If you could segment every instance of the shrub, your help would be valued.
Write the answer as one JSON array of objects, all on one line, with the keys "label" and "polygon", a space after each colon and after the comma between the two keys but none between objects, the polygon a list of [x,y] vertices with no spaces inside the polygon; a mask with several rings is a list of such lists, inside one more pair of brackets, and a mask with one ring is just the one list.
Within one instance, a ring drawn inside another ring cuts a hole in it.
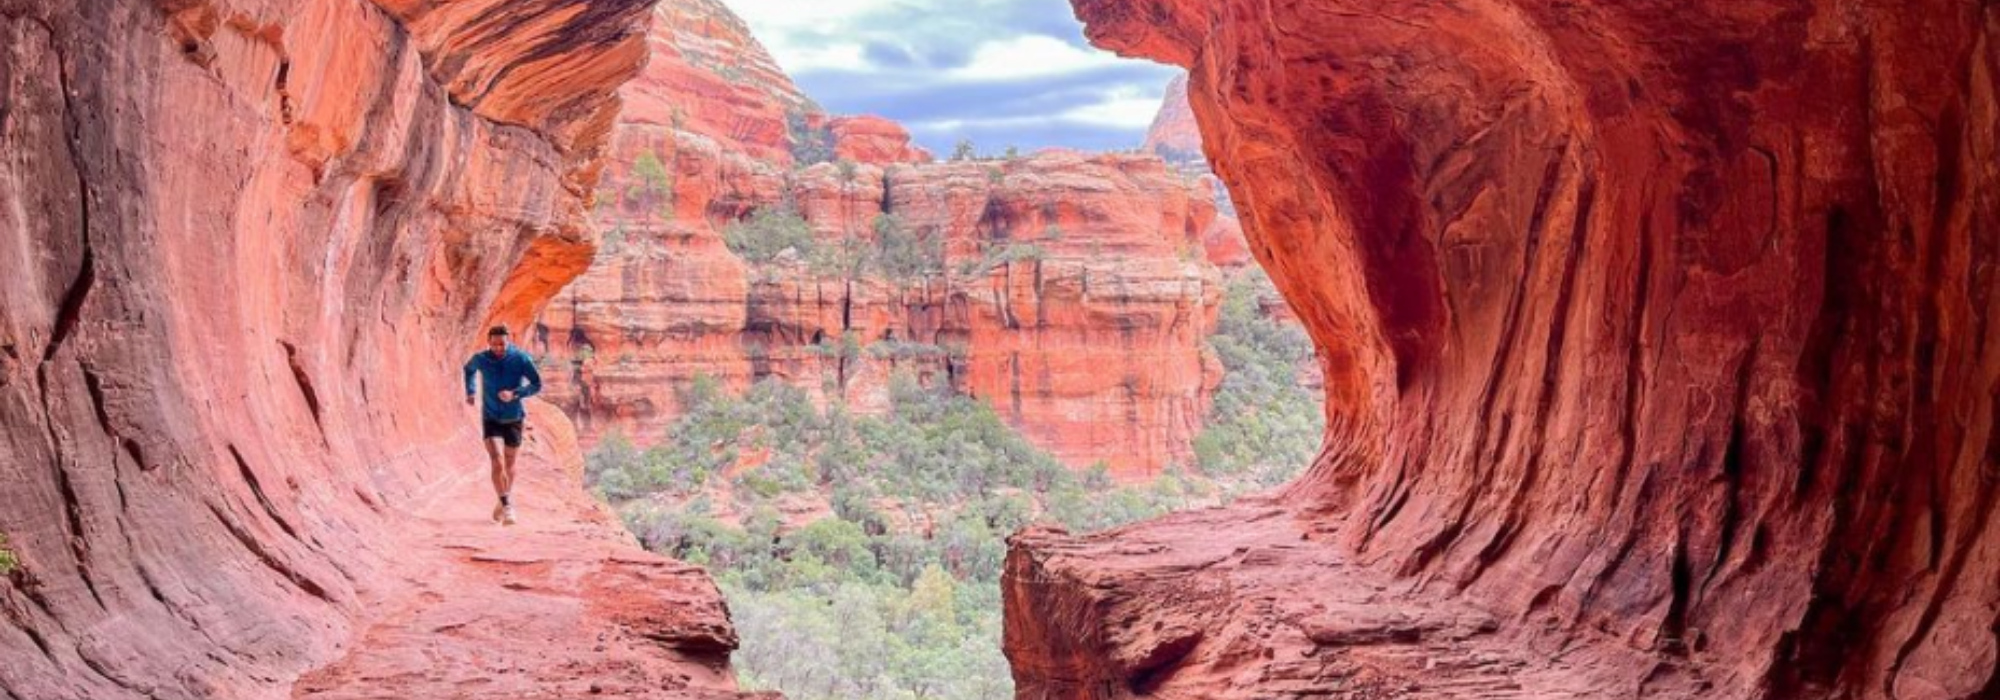
[{"label": "shrub", "polygon": [[585,483],[603,498],[614,501],[634,498],[647,492],[649,486],[638,472],[642,466],[638,452],[621,433],[614,431],[607,434],[600,440],[596,449],[585,457]]},{"label": "shrub", "polygon": [[873,266],[889,279],[904,282],[941,273],[944,269],[945,242],[943,234],[932,226],[919,231],[913,231],[903,225],[900,219],[893,215],[885,214],[877,217],[873,224],[876,246]]},{"label": "shrub", "polygon": [[613,225],[611,229],[602,236],[600,247],[600,251],[607,255],[615,255],[622,250],[622,246],[626,238],[626,232],[622,222]]},{"label": "shrub", "polygon": [[816,277],[824,279],[852,280],[860,278],[870,266],[871,252],[864,242],[850,234],[834,245],[815,244],[810,250],[807,260],[809,272]]},{"label": "shrub", "polygon": [[979,259],[962,264],[959,271],[961,276],[982,277],[1003,266],[1018,262],[1041,260],[1044,256],[1043,249],[1034,244],[1016,243],[1007,243],[988,247]]},{"label": "shrub", "polygon": [[860,357],[862,350],[857,333],[852,331],[842,332],[839,336],[825,338],[814,344],[807,347],[807,352],[821,358],[842,361],[852,360]]},{"label": "shrub", "polygon": [[[733,397],[713,378],[697,377],[680,394],[686,411],[655,448],[638,456],[616,436],[609,436],[588,461],[599,491],[621,469],[670,488],[711,478],[749,449],[769,451],[769,461],[738,476],[731,512],[745,514],[740,525],[716,520],[700,497],[677,511],[652,499],[625,500],[619,507],[629,526],[649,548],[711,568],[728,598],[743,643],[735,658],[745,687],[769,687],[799,699],[854,697],[970,699],[1011,696],[1010,673],[1000,649],[1000,577],[1006,551],[1004,536],[1035,520],[1052,520],[1079,532],[1111,527],[1183,507],[1206,491],[1198,476],[1172,471],[1148,485],[1118,484],[1104,465],[1074,472],[1029,442],[987,404],[897,371],[889,377],[889,406],[883,415],[854,415],[837,402],[820,409],[804,390],[770,379]],[[1224,314],[1231,361],[1302,357],[1304,339],[1260,316],[1254,292],[1232,288]],[[1226,460],[1257,453],[1289,416],[1263,416],[1253,444],[1228,431],[1203,435],[1204,444]],[[776,506],[814,488],[825,494],[833,512],[789,531]],[[928,356],[945,348],[884,340],[866,348],[870,357]],[[1264,367],[1235,400],[1257,399],[1253,391],[1291,377],[1296,363]],[[852,356],[855,337],[845,334],[820,345],[827,356]],[[1244,467],[1248,476],[1279,472],[1258,467]],[[1244,423],[1218,414],[1210,419],[1229,426]],[[1318,411],[1310,409],[1300,424],[1314,426]]]},{"label": "shrub", "polygon": [[674,186],[673,178],[658,155],[649,148],[634,161],[633,174],[639,178],[639,186],[648,194],[658,196],[665,195],[671,205]]},{"label": "shrub", "polygon": [[17,555],[10,549],[7,536],[0,533],[0,577],[9,576],[19,568],[19,561]]},{"label": "shrub", "polygon": [[1227,371],[1215,397],[1208,424],[1194,442],[1198,466],[1209,476],[1241,478],[1243,488],[1269,486],[1288,480],[1312,460],[1322,436],[1322,398],[1299,385],[1297,373],[1312,356],[1311,343],[1297,324],[1277,322],[1263,314],[1261,300],[1275,296],[1275,288],[1261,271],[1250,272],[1232,281],[1225,292],[1216,335],[1209,342]]},{"label": "shrub", "polygon": [[869,345],[865,353],[871,358],[893,360],[935,359],[948,357],[948,350],[941,345],[891,340],[884,340]]},{"label": "shrub", "polygon": [[815,241],[809,222],[790,204],[758,209],[747,219],[729,224],[723,232],[725,244],[734,253],[747,262],[755,264],[767,264],[776,260],[787,250],[800,257],[810,258],[815,248]]},{"label": "shrub", "polygon": [[792,110],[787,113],[787,134],[791,152],[796,167],[805,167],[835,160],[834,138],[830,126],[822,125],[814,128],[811,123],[811,116],[804,110]]}]

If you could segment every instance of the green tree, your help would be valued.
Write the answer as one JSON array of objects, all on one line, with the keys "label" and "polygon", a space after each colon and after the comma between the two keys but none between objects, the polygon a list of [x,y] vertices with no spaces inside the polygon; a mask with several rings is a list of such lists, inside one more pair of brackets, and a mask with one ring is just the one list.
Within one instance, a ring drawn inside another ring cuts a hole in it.
[{"label": "green tree", "polygon": [[601,496],[609,500],[625,500],[648,492],[653,485],[638,472],[642,466],[639,453],[620,432],[612,431],[601,438],[596,449],[585,457],[585,482]]},{"label": "green tree", "polygon": [[962,138],[956,144],[951,157],[951,161],[970,161],[976,159],[976,152],[974,143],[969,139]]},{"label": "green tree", "polygon": [[876,246],[873,264],[884,276],[894,281],[905,282],[942,273],[945,255],[944,237],[935,227],[927,227],[921,230],[911,230],[894,214],[884,214],[877,217],[873,223]]},{"label": "green tree", "polygon": [[[900,370],[889,377],[887,411],[860,416],[836,401],[821,407],[802,389],[770,379],[733,394],[711,377],[697,377],[679,392],[683,412],[653,449],[640,452],[614,435],[600,445],[587,463],[599,493],[610,493],[608,473],[630,472],[629,499],[612,499],[631,530],[650,549],[709,567],[728,599],[743,645],[734,658],[744,687],[780,690],[794,699],[879,698],[970,700],[1012,696],[1011,675],[1001,649],[1000,586],[1006,535],[1035,520],[1054,521],[1080,533],[1115,526],[1201,501],[1210,491],[1200,474],[1171,471],[1150,483],[1120,484],[1102,467],[1075,472],[1026,440],[985,403]],[[1284,332],[1260,324],[1270,319],[1237,313],[1257,306],[1239,299],[1227,326],[1255,343],[1287,342]],[[820,344],[828,356],[856,357],[844,335]],[[829,508],[820,516],[800,523],[796,505],[817,500]],[[735,465],[743,472],[727,488],[713,477]],[[738,459],[753,452],[764,461],[746,468]]]},{"label": "green tree", "polygon": [[791,110],[786,116],[788,142],[795,166],[804,167],[835,160],[834,138],[830,126],[823,124],[815,126],[815,116],[803,110]]},{"label": "green tree", "polygon": [[982,277],[999,268],[1017,262],[1040,261],[1044,256],[1043,249],[1035,244],[1011,242],[988,247],[977,260],[967,261],[960,265],[959,273],[961,276]]},{"label": "green tree", "polygon": [[658,154],[651,149],[647,149],[634,161],[633,172],[639,179],[641,185],[647,193],[656,195],[663,194],[672,195],[673,179]]},{"label": "green tree", "polygon": [[726,226],[723,233],[726,246],[745,261],[755,264],[766,264],[776,260],[787,250],[802,258],[810,258],[817,246],[809,222],[790,204],[781,204],[777,206],[761,208],[753,212],[749,218]]},{"label": "green tree", "polygon": [[1198,466],[1210,477],[1234,477],[1243,480],[1238,490],[1275,485],[1291,478],[1313,458],[1322,437],[1322,397],[1301,386],[1297,375],[1313,359],[1311,342],[1297,324],[1280,322],[1263,313],[1266,300],[1276,299],[1276,289],[1261,271],[1251,271],[1232,281],[1226,289],[1219,315],[1218,332],[1208,341],[1226,369],[1205,428],[1194,443]]}]

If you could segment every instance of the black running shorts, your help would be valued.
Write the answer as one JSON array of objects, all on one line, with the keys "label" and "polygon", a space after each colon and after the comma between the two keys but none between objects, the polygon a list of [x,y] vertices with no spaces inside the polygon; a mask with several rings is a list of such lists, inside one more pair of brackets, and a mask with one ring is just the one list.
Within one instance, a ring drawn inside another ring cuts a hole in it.
[{"label": "black running shorts", "polygon": [[504,422],[488,419],[483,419],[483,437],[488,440],[497,439],[503,440],[506,447],[517,448],[522,444],[524,425],[524,421]]}]

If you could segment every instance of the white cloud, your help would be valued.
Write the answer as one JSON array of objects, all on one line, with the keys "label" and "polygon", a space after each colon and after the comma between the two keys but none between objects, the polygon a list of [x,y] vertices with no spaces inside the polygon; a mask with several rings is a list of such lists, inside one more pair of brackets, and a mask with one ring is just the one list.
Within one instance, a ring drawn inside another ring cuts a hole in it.
[{"label": "white cloud", "polygon": [[856,18],[880,13],[903,4],[903,0],[731,0],[726,4],[748,23],[760,30],[838,30]]},{"label": "white cloud", "polygon": [[1150,127],[1160,109],[1162,95],[1131,85],[1121,85],[1106,92],[1098,102],[1076,106],[1065,112],[1064,118],[1075,123],[1125,129],[1146,129]]},{"label": "white cloud", "polygon": [[1117,65],[1121,60],[1108,53],[1083,49],[1056,38],[1044,35],[1021,35],[983,43],[975,51],[969,64],[950,72],[949,77],[958,80],[1013,80],[1064,75]]},{"label": "white cloud", "polygon": [[939,81],[1006,81],[1072,74],[1117,65],[1120,60],[1109,53],[1087,49],[1053,36],[1033,33],[1013,34],[998,18],[1016,6],[1027,4],[1028,0],[962,0],[948,8],[905,0],[735,0],[729,4],[752,28],[780,64],[795,74],[834,70],[864,72],[888,70],[868,62],[865,47],[871,43],[913,48],[912,43],[961,43],[971,49],[968,64],[922,77]]},{"label": "white cloud", "polygon": [[983,141],[1016,142],[1025,147],[1063,145],[1090,148],[1124,148],[1139,141],[1154,118],[1170,69],[1081,46],[1081,31],[1066,0],[720,0],[742,17],[780,65],[822,104],[837,112],[881,114],[904,122],[927,146],[936,147],[973,134]]},{"label": "white cloud", "polygon": [[787,42],[766,42],[766,47],[782,67],[794,74],[819,71],[836,70],[863,72],[871,70],[872,66],[865,56],[865,49],[861,44],[843,43],[816,46],[808,45],[798,45]]},{"label": "white cloud", "polygon": [[[725,3],[745,21],[782,67],[793,74],[831,70],[864,71],[872,68],[865,57],[864,41],[871,33],[869,20],[894,12],[904,0],[730,0]],[[826,38],[831,36],[844,39],[830,43]]]},{"label": "white cloud", "polygon": [[1111,96],[1098,102],[1076,106],[1053,114],[998,117],[961,117],[927,120],[910,125],[913,129],[926,132],[958,132],[970,129],[1004,129],[1055,124],[1144,130],[1150,126],[1159,108],[1159,98],[1136,95],[1120,96],[1114,94],[1131,92],[1130,88],[1120,88]]}]

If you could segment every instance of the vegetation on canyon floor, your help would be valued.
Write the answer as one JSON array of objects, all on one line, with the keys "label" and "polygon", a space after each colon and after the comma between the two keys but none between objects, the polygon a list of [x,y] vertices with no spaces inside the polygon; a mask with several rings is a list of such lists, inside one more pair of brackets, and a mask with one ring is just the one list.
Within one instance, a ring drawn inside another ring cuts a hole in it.
[{"label": "vegetation on canyon floor", "polygon": [[781,690],[790,698],[1010,698],[1011,675],[1000,649],[1000,576],[1007,534],[1036,521],[1088,532],[1209,503],[1286,480],[1307,462],[1318,442],[1318,402],[1295,380],[1309,350],[1299,329],[1264,316],[1260,305],[1271,287],[1260,275],[1247,275],[1230,284],[1214,345],[1228,371],[1192,469],[1172,469],[1147,483],[1115,483],[1102,467],[1080,472],[1066,467],[1011,428],[986,403],[924,386],[905,374],[891,379],[889,409],[881,415],[860,415],[839,404],[818,409],[805,390],[769,380],[733,397],[711,380],[696,380],[684,392],[687,411],[655,446],[641,451],[616,435],[606,437],[588,459],[588,479],[649,549],[709,567],[728,597],[742,643],[734,662],[747,686]]},{"label": "vegetation on canyon floor", "polygon": [[1273,285],[1261,269],[1252,268],[1230,281],[1221,306],[1217,333],[1208,340],[1227,370],[1215,396],[1209,420],[1194,444],[1200,472],[1221,479],[1242,479],[1259,486],[1277,486],[1314,457],[1320,445],[1324,422],[1321,393],[1301,380],[1302,364],[1312,358],[1312,344],[1300,324],[1274,321],[1264,312],[1264,305],[1280,303]]}]

